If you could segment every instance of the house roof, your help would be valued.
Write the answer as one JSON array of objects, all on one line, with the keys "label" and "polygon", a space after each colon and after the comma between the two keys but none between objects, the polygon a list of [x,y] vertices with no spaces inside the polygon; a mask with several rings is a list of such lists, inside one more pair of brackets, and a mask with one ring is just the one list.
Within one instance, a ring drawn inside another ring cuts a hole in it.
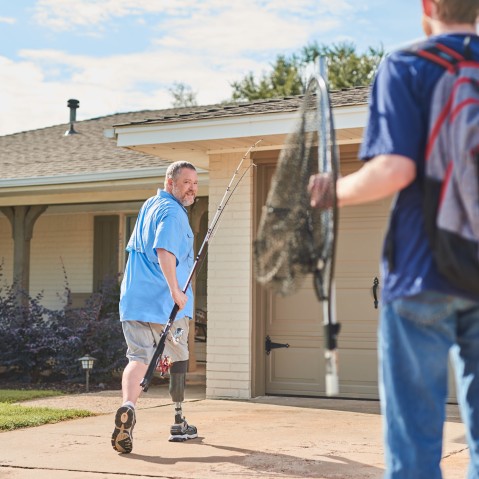
[{"label": "house roof", "polygon": [[[260,100],[233,104],[215,105],[180,111],[169,110],[159,111],[157,116],[141,120],[135,120],[123,123],[117,123],[113,126],[139,125],[180,122],[207,119],[215,119],[228,117],[288,112],[297,111],[304,96],[302,95],[288,97]],[[355,88],[333,91],[331,93],[331,103],[333,108],[348,106],[361,105],[367,103],[367,99],[369,92],[369,87],[357,87]]]},{"label": "house roof", "polygon": [[[19,180],[33,184],[44,184],[46,178],[54,179],[72,176],[72,180],[82,175],[93,175],[106,177],[110,172],[118,177],[130,178],[131,172],[135,170],[138,174],[156,171],[160,168],[165,168],[170,162],[159,157],[130,149],[118,147],[115,139],[105,137],[104,131],[119,125],[139,125],[161,123],[172,123],[213,118],[217,119],[236,116],[256,115],[297,111],[303,96],[296,96],[244,103],[152,110],[116,114],[75,122],[75,129],[79,134],[64,136],[69,127],[68,123],[4,136],[0,136],[0,186],[11,186],[12,180]],[[366,104],[369,89],[365,87],[351,89],[332,92],[331,97],[333,108],[341,106]]]},{"label": "house roof", "polygon": [[65,132],[69,129],[69,124],[65,124],[3,136],[0,136],[0,181],[7,179],[63,176],[68,175],[77,175],[87,173],[99,173],[117,170],[129,170],[164,166],[170,163],[157,157],[122,148],[118,148],[114,140],[106,138],[103,133],[105,129],[110,128],[115,122],[138,121],[160,113],[155,111],[141,111],[137,112],[117,114],[76,122],[75,129],[79,134],[64,136]]}]

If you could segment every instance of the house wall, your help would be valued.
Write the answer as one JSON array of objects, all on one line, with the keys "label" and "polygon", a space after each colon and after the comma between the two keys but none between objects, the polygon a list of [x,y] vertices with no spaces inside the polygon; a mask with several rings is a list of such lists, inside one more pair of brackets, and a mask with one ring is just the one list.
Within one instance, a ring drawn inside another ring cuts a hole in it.
[{"label": "house wall", "polygon": [[[52,309],[61,309],[65,304],[66,300],[64,296],[66,281],[72,293],[87,294],[93,291],[93,237],[94,217],[103,214],[118,214],[120,218],[119,245],[119,271],[123,270],[125,262],[125,217],[128,213],[136,214],[139,208],[134,206],[131,210],[116,211],[99,207],[88,212],[76,211],[66,211],[62,213],[49,213],[49,210],[38,218],[34,226],[30,255],[30,295],[35,296],[40,293],[44,294],[41,303],[46,307]],[[0,264],[3,263],[0,281],[10,285],[13,278],[13,242],[10,223],[6,217],[0,215]],[[50,211],[57,209],[65,210],[65,207],[52,207]]]},{"label": "house wall", "polygon": [[57,296],[63,294],[67,280],[72,293],[92,293],[93,267],[93,221],[94,215],[90,213],[86,214],[76,213],[78,214],[56,214],[52,215],[44,214],[38,219],[34,227],[34,232],[31,244],[30,292],[31,296],[43,291],[44,297],[42,304],[48,308],[55,309],[64,305],[66,298]]},{"label": "house wall", "polygon": [[[224,211],[213,239],[209,245],[208,262],[208,332],[207,355],[207,388],[206,393],[208,397],[251,398],[251,341],[252,315],[252,290],[251,286],[252,270],[252,174],[251,169],[242,180]],[[210,222],[214,217],[219,204],[244,152],[214,155],[210,156],[209,213]],[[242,167],[249,166],[246,159]],[[236,176],[236,182],[244,170]]]}]

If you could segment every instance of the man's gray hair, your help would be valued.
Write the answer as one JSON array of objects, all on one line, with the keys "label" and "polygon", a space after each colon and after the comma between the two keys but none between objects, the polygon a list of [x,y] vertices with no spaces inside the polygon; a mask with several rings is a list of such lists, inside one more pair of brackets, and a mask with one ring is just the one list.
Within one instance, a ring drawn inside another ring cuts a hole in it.
[{"label": "man's gray hair", "polygon": [[185,161],[178,161],[169,165],[166,171],[165,176],[165,180],[164,182],[166,187],[166,185],[169,178],[170,178],[174,180],[179,174],[180,170],[184,168],[188,168],[192,170],[196,171],[196,169],[194,165],[189,162]]}]

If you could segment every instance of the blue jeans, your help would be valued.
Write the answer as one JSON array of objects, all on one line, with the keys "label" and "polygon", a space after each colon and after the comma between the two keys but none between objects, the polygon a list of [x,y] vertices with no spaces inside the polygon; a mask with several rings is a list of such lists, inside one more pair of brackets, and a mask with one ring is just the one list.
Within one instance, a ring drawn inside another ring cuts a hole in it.
[{"label": "blue jeans", "polygon": [[379,385],[384,425],[386,470],[385,479],[442,479],[440,467],[448,376],[448,359],[450,351],[455,372],[457,395],[463,421],[466,427],[471,460],[467,479],[479,479],[479,303],[435,292],[425,292],[415,296],[398,299],[382,306],[379,333]]}]

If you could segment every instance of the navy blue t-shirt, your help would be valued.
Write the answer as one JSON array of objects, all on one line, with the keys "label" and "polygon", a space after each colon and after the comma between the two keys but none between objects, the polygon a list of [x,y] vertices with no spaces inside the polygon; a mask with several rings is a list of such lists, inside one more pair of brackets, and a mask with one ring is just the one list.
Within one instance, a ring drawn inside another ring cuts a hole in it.
[{"label": "navy blue t-shirt", "polygon": [[[426,290],[433,290],[471,298],[469,294],[455,288],[438,272],[432,256],[424,226],[422,194],[422,184],[424,169],[424,155],[428,129],[430,103],[434,85],[444,71],[441,67],[406,50],[400,50],[389,55],[382,61],[373,85],[369,105],[369,117],[359,155],[362,160],[368,160],[378,155],[385,154],[401,155],[411,159],[416,163],[417,175],[413,183],[398,193],[392,211],[381,262],[382,282],[382,302],[389,302],[396,298],[414,295]],[[438,41],[457,51],[463,52],[466,35],[460,34],[448,34],[430,38],[434,41]],[[474,58],[479,58],[479,37],[473,35],[471,45]],[[388,251],[388,245],[392,245],[391,255]]]}]

